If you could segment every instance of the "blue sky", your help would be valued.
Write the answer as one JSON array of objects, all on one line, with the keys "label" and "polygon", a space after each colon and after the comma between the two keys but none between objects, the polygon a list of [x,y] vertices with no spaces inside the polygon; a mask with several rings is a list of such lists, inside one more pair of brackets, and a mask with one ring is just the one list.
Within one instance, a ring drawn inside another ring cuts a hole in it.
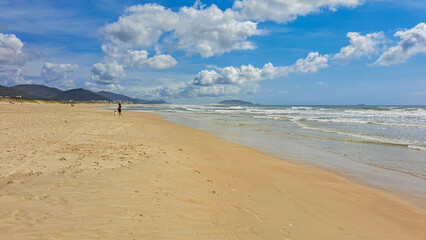
[{"label": "blue sky", "polygon": [[107,90],[132,96],[153,99],[163,99],[176,103],[204,103],[215,102],[225,99],[241,99],[264,104],[426,104],[426,4],[420,0],[399,1],[393,0],[364,1],[360,0],[286,1],[280,0],[192,1],[61,1],[0,1],[0,84],[8,86],[25,83],[41,84],[66,89],[81,87],[95,91]]}]

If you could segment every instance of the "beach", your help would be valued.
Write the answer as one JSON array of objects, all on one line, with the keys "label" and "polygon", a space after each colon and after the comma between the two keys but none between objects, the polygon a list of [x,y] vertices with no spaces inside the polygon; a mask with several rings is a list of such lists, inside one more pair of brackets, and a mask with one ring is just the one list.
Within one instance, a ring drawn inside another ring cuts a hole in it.
[{"label": "beach", "polygon": [[423,239],[426,234],[426,210],[418,206],[413,206],[407,198],[353,182],[337,174],[312,165],[291,163],[264,154],[253,149],[224,141],[203,131],[174,124],[155,114],[124,111],[122,117],[114,116],[113,111],[96,108],[106,104],[77,104],[73,108],[69,104],[51,103],[16,103],[0,102],[1,153],[0,184],[0,239],[376,239]]}]

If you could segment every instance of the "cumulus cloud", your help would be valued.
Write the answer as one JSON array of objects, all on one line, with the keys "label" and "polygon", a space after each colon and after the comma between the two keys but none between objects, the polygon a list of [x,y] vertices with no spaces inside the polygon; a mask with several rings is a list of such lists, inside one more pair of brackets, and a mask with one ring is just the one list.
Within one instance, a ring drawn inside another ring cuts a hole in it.
[{"label": "cumulus cloud", "polygon": [[257,68],[251,65],[243,65],[240,67],[231,66],[214,70],[201,70],[192,81],[185,83],[175,83],[148,90],[143,97],[156,99],[161,98],[199,97],[204,96],[223,96],[236,94],[240,92],[251,93],[255,92],[259,87],[258,83],[265,80],[288,76],[291,73],[312,73],[328,66],[328,55],[321,55],[316,52],[310,52],[306,58],[297,60],[293,65],[276,67],[271,63],[267,63],[261,68]]},{"label": "cumulus cloud", "polygon": [[240,19],[239,14],[229,9],[222,11],[214,4],[207,8],[184,7],[179,11],[180,23],[172,36],[178,39],[178,44],[179,48],[190,52],[200,53],[202,57],[209,57],[236,49],[253,49],[252,44],[246,40],[249,36],[261,34],[261,31],[257,29],[257,23],[250,21],[245,21]]},{"label": "cumulus cloud", "polygon": [[241,90],[242,89],[238,86],[232,85],[215,85],[211,86],[204,86],[196,88],[193,89],[191,93],[193,96],[200,97],[210,97],[225,96],[234,95],[240,92]]},{"label": "cumulus cloud", "polygon": [[8,85],[27,84],[31,84],[32,82],[32,80],[25,77],[22,70],[19,68],[7,68],[0,66],[0,80],[4,85]]},{"label": "cumulus cloud", "polygon": [[10,70],[8,78],[10,79],[8,80],[14,84],[31,84],[32,82],[32,80],[28,79],[25,78],[21,69],[19,68],[14,69]]},{"label": "cumulus cloud", "polygon": [[147,62],[151,68],[156,69],[166,69],[171,67],[177,64],[177,62],[173,57],[169,55],[162,54],[160,55],[156,55],[153,57],[148,59]]},{"label": "cumulus cloud", "polygon": [[355,32],[347,32],[347,36],[350,40],[350,45],[347,46],[340,49],[340,52],[334,55],[334,59],[335,59],[343,63],[348,63],[351,59],[359,58],[364,56],[368,56],[378,51],[377,47],[384,42],[385,38],[383,32],[378,32],[367,34],[364,36],[359,33]]},{"label": "cumulus cloud", "polygon": [[306,58],[297,60],[297,62],[291,66],[290,67],[289,71],[291,72],[308,73],[313,73],[318,71],[319,69],[324,68],[328,66],[327,62],[328,62],[329,55],[321,55],[317,52],[310,52]]},{"label": "cumulus cloud", "polygon": [[125,10],[127,14],[120,17],[118,21],[104,26],[101,30],[106,37],[108,39],[117,44],[126,43],[133,44],[137,46],[144,47],[155,45],[164,32],[169,32],[176,28],[179,22],[179,18],[178,14],[160,5],[152,4],[146,4],[144,5],[138,5],[130,7]]},{"label": "cumulus cloud", "polygon": [[99,63],[94,64],[91,70],[91,80],[94,82],[102,84],[112,84],[116,83],[121,80],[125,77],[125,74],[124,67],[116,62],[117,61],[113,61],[109,62],[105,62]]},{"label": "cumulus cloud", "polygon": [[46,82],[57,83],[63,86],[67,87],[71,87],[74,85],[74,81],[68,78],[68,73],[74,72],[78,70],[78,65],[74,64],[58,64],[47,62],[43,65],[42,73],[41,71],[41,76]]},{"label": "cumulus cloud", "polygon": [[[107,24],[99,30],[108,42],[102,47],[105,57],[104,62],[93,65],[92,72],[92,82],[115,83],[124,75],[124,70],[139,68],[145,65],[155,69],[166,69],[174,66],[178,63],[175,58],[168,53],[161,55],[159,49],[168,49],[168,51],[181,50],[189,54],[199,54],[204,58],[220,55],[235,50],[252,50],[257,48],[248,38],[264,33],[258,27],[258,22],[267,21],[286,22],[299,16],[304,15],[326,8],[334,9],[338,7],[353,7],[359,4],[359,0],[323,0],[319,1],[309,0],[299,1],[277,0],[236,0],[232,8],[222,10],[213,4],[209,6],[203,5],[198,1],[191,7],[186,6],[173,10],[157,4],[142,4],[128,7],[123,15],[119,17],[118,21]],[[251,66],[241,66],[247,69],[226,68],[219,78],[225,85],[227,81],[241,81],[254,83],[257,81],[243,80],[251,74],[259,74],[258,79],[266,78],[266,74],[276,74],[276,72],[267,73],[269,69],[264,69],[262,73]],[[287,72],[314,72],[316,66],[321,67],[314,62],[301,62],[310,60],[323,61],[315,56],[309,56],[287,69]],[[228,91],[217,87],[204,92],[226,92]],[[156,50],[156,55],[150,58],[148,52],[151,48]],[[125,69],[114,68],[106,63],[121,66]],[[109,74],[111,72],[121,74]]]},{"label": "cumulus cloud", "polygon": [[140,67],[145,64],[146,64],[148,57],[149,53],[147,51],[143,50],[127,50],[127,54],[122,55],[119,59],[121,58],[123,61],[124,65],[128,68],[132,69],[136,69]]},{"label": "cumulus cloud", "polygon": [[18,65],[23,65],[28,59],[28,55],[22,51],[23,45],[22,41],[13,34],[6,34],[0,33],[0,64],[11,65],[17,64]]},{"label": "cumulus cloud", "polygon": [[125,68],[132,69],[137,69],[143,66],[143,65],[147,65],[154,69],[164,69],[172,67],[178,63],[171,55],[165,54],[160,54],[158,50],[157,53],[154,57],[148,58],[149,54],[147,50],[141,50],[123,49],[116,46],[106,44],[108,45],[102,45],[101,47],[106,58],[112,61],[117,61],[121,63]]},{"label": "cumulus cloud", "polygon": [[120,17],[118,21],[104,26],[101,31],[107,39],[118,45],[128,45],[138,47],[150,47],[160,45],[160,39],[169,44],[176,45],[178,49],[184,50],[189,53],[198,53],[203,57],[209,57],[222,54],[235,49],[240,50],[254,49],[253,43],[246,41],[249,36],[261,34],[261,31],[257,29],[257,23],[247,20],[242,20],[237,12],[230,9],[223,11],[214,4],[206,8],[198,5],[191,7],[182,7],[177,13],[162,6],[154,4],[146,4],[129,7],[126,11],[126,14]]},{"label": "cumulus cloud", "polygon": [[397,45],[390,48],[381,55],[376,61],[373,65],[379,65],[386,66],[399,64],[404,62],[408,60],[412,56],[418,54],[426,54],[426,23],[420,23],[413,28],[403,31],[398,31],[393,35],[402,39]]},{"label": "cumulus cloud", "polygon": [[96,83],[103,84],[115,84],[124,79],[126,69],[137,69],[145,65],[155,69],[167,69],[177,64],[177,62],[171,55],[165,54],[160,54],[158,50],[156,55],[150,58],[148,51],[142,50],[126,49],[116,45],[104,44],[101,47],[105,57],[104,61],[99,63],[94,64],[91,70],[91,80]]},{"label": "cumulus cloud", "polygon": [[281,23],[291,21],[297,18],[297,16],[304,16],[310,13],[318,11],[325,8],[335,11],[339,7],[354,7],[361,3],[359,0],[305,0],[301,1],[279,0],[238,0],[234,2],[233,9],[240,12],[241,16],[246,17],[244,18],[260,21],[266,21],[270,20]]},{"label": "cumulus cloud", "polygon": [[251,50],[256,49],[256,45],[255,47],[251,42],[247,41],[242,41],[244,42],[238,42],[233,45],[232,49],[241,50]]},{"label": "cumulus cloud", "polygon": [[[243,65],[240,67],[234,67],[232,66],[223,68],[218,72],[214,70],[204,70],[198,73],[198,74],[192,81],[192,85],[203,86],[210,86],[218,84],[224,84],[243,85],[252,83],[256,83],[273,77],[280,74],[276,74],[280,71],[280,68],[274,67],[271,63],[267,63],[261,68],[256,68],[251,65]],[[286,70],[279,75],[285,75],[289,72]],[[282,69],[286,69],[289,67],[282,67]]]},{"label": "cumulus cloud", "polygon": [[86,82],[85,85],[88,89],[95,92],[104,91],[118,91],[124,89],[120,84],[100,84],[93,82]]},{"label": "cumulus cloud", "polygon": [[143,50],[135,50],[123,49],[113,45],[105,44],[100,47],[101,48],[106,58],[110,60],[118,61],[122,62],[125,67],[128,68],[132,69],[136,69],[140,67],[144,64],[145,64],[149,54],[147,51]]},{"label": "cumulus cloud", "polygon": [[236,0],[232,8],[221,10],[214,4],[207,7],[197,2],[191,7],[182,7],[177,12],[156,4],[147,4],[132,6],[126,9],[125,14],[120,17],[118,21],[106,25],[101,29],[101,33],[114,44],[146,48],[166,44],[189,53],[197,53],[206,58],[236,50],[251,50],[256,48],[247,38],[263,33],[257,27],[257,21],[267,21],[286,22],[294,19],[298,16],[302,16],[327,8],[334,10],[338,7],[354,7],[359,4],[359,0],[308,0],[300,1],[278,0]]}]

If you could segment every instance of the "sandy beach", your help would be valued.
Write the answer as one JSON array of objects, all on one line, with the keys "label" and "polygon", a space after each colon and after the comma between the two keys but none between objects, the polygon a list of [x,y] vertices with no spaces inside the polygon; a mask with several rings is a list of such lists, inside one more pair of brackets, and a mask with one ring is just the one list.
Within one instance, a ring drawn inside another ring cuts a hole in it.
[{"label": "sandy beach", "polygon": [[0,239],[245,239],[423,239],[426,235],[426,209],[412,205],[399,196],[352,182],[339,175],[313,166],[289,163],[239,145],[228,143],[202,131],[173,124],[154,114],[123,111],[123,117],[116,117],[111,110],[94,109],[95,104],[76,104],[74,108],[67,104],[39,103],[10,104],[6,102],[0,102],[0,153]]}]

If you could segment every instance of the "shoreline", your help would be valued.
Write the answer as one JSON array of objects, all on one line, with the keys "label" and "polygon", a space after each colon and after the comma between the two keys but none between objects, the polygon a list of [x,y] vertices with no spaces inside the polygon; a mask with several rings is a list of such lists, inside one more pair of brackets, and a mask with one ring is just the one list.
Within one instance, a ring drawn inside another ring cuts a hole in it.
[{"label": "shoreline", "polygon": [[[236,142],[226,140],[226,139],[211,133],[207,131],[200,128],[194,128],[177,123],[172,120],[169,120],[167,116],[163,116],[159,114],[150,112],[145,112],[158,115],[163,118],[167,121],[173,124],[203,131],[228,143],[235,144],[249,148],[261,154],[266,155],[270,157],[278,159],[285,162],[302,166],[308,166],[312,167],[317,168],[321,171],[329,172],[345,179],[350,182],[374,189],[382,192],[396,197],[402,202],[420,210],[425,211],[426,209],[426,197],[417,196],[413,194],[406,192],[395,190],[393,190],[388,187],[380,187],[366,180],[362,179],[362,176],[358,176],[353,173],[346,170],[337,170],[337,168],[328,167],[317,164],[300,159],[300,157],[283,157],[278,154],[274,154],[270,152],[251,146]],[[370,166],[367,164],[368,167],[373,167],[380,171],[381,170],[385,170],[390,171],[396,174],[405,174],[415,178],[425,179],[420,176],[407,172],[397,170],[378,166]],[[143,112],[145,111],[135,111],[138,112]]]},{"label": "shoreline", "polygon": [[[254,145],[252,141],[246,139],[254,139],[257,133],[244,132],[247,130],[229,127],[225,127],[201,120],[197,119],[193,119],[188,116],[178,116],[142,110],[130,110],[128,111],[146,112],[160,115],[170,122],[179,125],[204,131],[227,142],[248,147],[266,155],[277,158],[283,161],[298,164],[315,166],[326,171],[332,172],[353,182],[397,195],[402,198],[407,199],[416,207],[426,209],[426,193],[423,185],[425,179],[421,176],[406,172],[378,165],[371,165],[367,163],[352,161],[324,152],[319,151],[315,152],[316,157],[309,156],[301,147],[296,151],[292,148],[297,148],[293,143],[286,141],[283,145],[293,144],[285,147],[285,151],[271,147],[272,143],[270,139],[266,142],[270,145],[263,143],[260,145],[257,141]],[[317,161],[321,158],[334,159],[333,163],[325,161]],[[245,137],[234,137],[235,133],[240,136],[240,135]],[[261,135],[260,138],[265,141],[265,136]],[[313,152],[309,148],[307,152]],[[292,152],[289,155],[289,148]],[[302,155],[297,152],[304,152]],[[411,184],[408,188],[407,184]],[[279,141],[279,139],[274,140]]]},{"label": "shoreline", "polygon": [[[266,239],[350,239],[358,237],[368,239],[421,239],[426,233],[424,221],[426,210],[410,206],[407,201],[388,192],[355,183],[326,169],[304,164],[294,164],[264,154],[250,148],[226,142],[203,131],[174,124],[155,114],[124,111],[122,118],[113,116],[110,110],[93,109],[91,104],[80,104],[73,108],[57,104],[25,104],[21,106],[11,106],[0,103],[0,110],[4,119],[2,130],[13,142],[3,139],[2,144],[7,150],[3,156],[1,178],[13,171],[18,173],[10,183],[0,188],[0,206],[8,206],[0,209],[0,235],[9,239],[47,237],[55,237],[63,239],[88,238],[114,239],[133,236],[137,239],[145,237],[153,238],[214,239],[220,238],[241,239],[261,238]],[[25,161],[28,165],[18,168]]]}]

